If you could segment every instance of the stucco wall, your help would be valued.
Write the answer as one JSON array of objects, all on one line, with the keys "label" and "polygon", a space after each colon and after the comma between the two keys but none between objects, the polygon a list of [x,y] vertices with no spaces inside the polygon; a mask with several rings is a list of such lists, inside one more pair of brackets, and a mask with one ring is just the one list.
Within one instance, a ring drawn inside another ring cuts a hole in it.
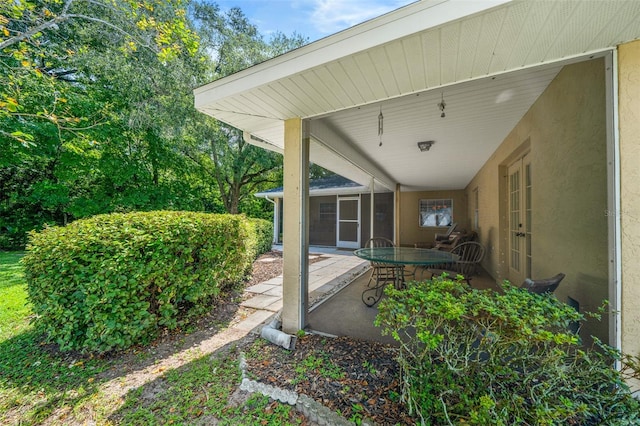
[{"label": "stucco wall", "polygon": [[441,233],[445,230],[444,228],[424,227],[419,227],[419,199],[453,199],[453,220],[459,224],[455,230],[470,229],[470,225],[468,217],[467,198],[466,194],[464,190],[456,191],[423,191],[401,192],[400,197],[400,210],[399,215],[400,231],[398,237],[399,245],[412,246],[416,243],[433,242],[435,238],[435,233]]},{"label": "stucco wall", "polygon": [[619,75],[619,135],[620,139],[621,211],[620,210],[622,255],[622,304],[621,308],[622,318],[622,351],[639,357],[640,353],[640,259],[638,255],[640,251],[640,40],[619,47],[618,63]]},{"label": "stucco wall", "polygon": [[[485,269],[499,281],[507,278],[506,249],[506,227],[507,221],[506,184],[507,166],[525,153],[529,152],[533,180],[532,193],[532,278],[544,278],[562,272],[567,275],[556,292],[558,298],[566,302],[568,296],[579,302],[581,311],[593,311],[608,297],[607,180],[606,147],[605,67],[603,58],[566,66],[538,99],[466,188],[467,196],[471,198],[475,189],[479,191],[479,238],[487,247],[487,255],[484,262]],[[608,325],[606,320],[601,323],[590,323],[584,332],[583,337],[593,334],[607,341]]]}]

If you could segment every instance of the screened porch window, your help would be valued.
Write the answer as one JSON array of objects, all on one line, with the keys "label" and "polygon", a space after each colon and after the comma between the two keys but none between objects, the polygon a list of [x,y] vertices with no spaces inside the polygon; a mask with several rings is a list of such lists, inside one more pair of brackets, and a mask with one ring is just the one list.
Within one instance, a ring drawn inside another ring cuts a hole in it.
[{"label": "screened porch window", "polygon": [[419,223],[421,227],[449,227],[453,222],[453,203],[452,199],[421,199],[419,202]]},{"label": "screened porch window", "polygon": [[334,201],[333,203],[319,203],[319,221],[328,221],[335,222],[336,220],[337,209],[337,205]]}]

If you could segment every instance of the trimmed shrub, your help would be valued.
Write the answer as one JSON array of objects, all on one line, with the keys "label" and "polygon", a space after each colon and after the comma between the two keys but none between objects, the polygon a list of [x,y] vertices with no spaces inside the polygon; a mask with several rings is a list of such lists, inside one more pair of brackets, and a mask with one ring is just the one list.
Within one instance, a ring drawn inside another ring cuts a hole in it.
[{"label": "trimmed shrub", "polygon": [[174,329],[190,316],[203,312],[226,287],[243,279],[250,267],[252,260],[249,246],[251,227],[244,217],[236,215],[218,215],[188,212],[159,211],[155,212],[101,215],[76,221],[65,227],[54,227],[31,233],[27,253],[23,260],[29,295],[35,314],[35,325],[64,350],[84,350],[102,352],[150,342],[162,327]]},{"label": "trimmed shrub", "polygon": [[252,231],[252,238],[251,243],[254,248],[254,258],[256,258],[262,254],[271,250],[273,238],[273,223],[264,219],[256,218],[247,218]]},{"label": "trimmed shrub", "polygon": [[385,291],[389,297],[380,302],[376,325],[383,327],[383,333],[392,335],[400,344],[399,361],[402,373],[403,397],[413,415],[418,416],[422,424],[508,425],[517,424],[554,425],[634,425],[640,423],[640,407],[612,363],[621,356],[615,351],[598,341],[598,350],[586,350],[581,347],[578,337],[569,331],[570,324],[584,320],[583,316],[551,295],[539,296],[505,284],[503,293],[476,290],[463,283],[437,278],[430,282],[412,283],[407,289],[397,290],[389,286]]}]

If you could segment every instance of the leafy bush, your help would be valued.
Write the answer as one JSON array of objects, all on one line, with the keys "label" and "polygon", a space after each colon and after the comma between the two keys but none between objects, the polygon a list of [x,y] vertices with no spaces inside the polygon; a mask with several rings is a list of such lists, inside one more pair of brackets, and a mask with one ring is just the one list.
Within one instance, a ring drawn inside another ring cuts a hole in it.
[{"label": "leafy bush", "polygon": [[202,312],[226,286],[242,280],[251,264],[249,241],[250,226],[243,216],[161,211],[157,212],[100,215],[74,222],[65,227],[52,227],[30,235],[28,251],[23,260],[29,295],[36,316],[35,324],[63,349],[89,350],[102,352],[150,342],[162,327],[175,328],[189,316]]},{"label": "leafy bush", "polygon": [[252,246],[254,246],[254,258],[258,257],[258,256],[271,250],[273,238],[273,223],[263,219],[255,218],[247,218],[252,231]]},{"label": "leafy bush", "polygon": [[386,288],[387,299],[381,300],[376,325],[383,327],[383,332],[392,335],[401,345],[399,360],[402,369],[403,397],[413,415],[417,415],[423,424],[511,425],[516,424],[554,425],[639,424],[640,408],[611,362],[620,354],[600,343],[598,350],[582,350],[578,337],[569,331],[570,324],[584,320],[583,316],[551,296],[536,295],[505,284],[503,293],[475,290],[463,283],[437,278],[431,282],[415,283],[402,290]]}]

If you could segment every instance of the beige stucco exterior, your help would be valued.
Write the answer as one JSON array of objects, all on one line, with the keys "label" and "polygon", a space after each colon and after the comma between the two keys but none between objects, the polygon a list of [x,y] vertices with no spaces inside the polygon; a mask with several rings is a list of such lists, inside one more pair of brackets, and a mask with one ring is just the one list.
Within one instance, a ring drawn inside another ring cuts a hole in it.
[{"label": "beige stucco exterior", "polygon": [[[595,311],[608,296],[608,273],[607,167],[605,60],[598,59],[566,66],[559,74],[510,133],[466,188],[467,198],[473,197],[473,191],[479,191],[479,239],[488,248],[483,267],[498,281],[509,279],[507,260],[507,167],[527,153],[531,161],[532,179],[532,257],[531,278],[546,278],[563,271],[566,277],[556,292],[558,299],[565,301],[570,297],[578,302],[581,311]],[[590,322],[583,332],[583,337],[594,335],[608,341],[608,323],[605,317],[602,322]]]},{"label": "beige stucco exterior", "polygon": [[422,191],[402,192],[400,198],[400,210],[397,216],[399,220],[399,235],[397,235],[397,244],[405,246],[412,246],[416,243],[428,243],[434,241],[436,233],[443,233],[447,229],[431,227],[421,227],[419,224],[419,201],[422,199],[453,199],[453,221],[459,224],[456,230],[469,229],[470,223],[468,217],[467,200],[467,196],[464,190],[456,191]]},{"label": "beige stucco exterior", "polygon": [[621,204],[620,208],[622,281],[621,302],[621,339],[622,351],[636,356],[640,355],[640,182],[640,40],[619,47],[618,64],[619,133],[620,149],[620,192]]},{"label": "beige stucco exterior", "polygon": [[[607,203],[608,186],[607,173],[607,144],[605,59],[597,59],[568,66],[563,69],[463,191],[401,192],[398,219],[398,241],[403,245],[432,241],[437,228],[419,228],[417,217],[419,199],[425,198],[454,198],[455,221],[467,229],[472,229],[475,205],[475,191],[478,191],[479,239],[488,249],[482,266],[499,282],[508,278],[507,255],[507,167],[527,152],[531,160],[533,179],[532,202],[533,206],[532,277],[547,277],[563,271],[567,276],[555,294],[562,300],[576,299],[582,311],[594,311],[609,297],[611,248],[609,244],[609,216],[618,215],[620,219],[621,251],[621,274],[620,339],[622,352],[640,357],[640,184],[640,41],[618,46],[618,115],[620,170],[620,211],[611,210]],[[601,322],[590,321],[581,332],[587,343],[591,334],[610,342],[608,320],[605,316]]]}]

